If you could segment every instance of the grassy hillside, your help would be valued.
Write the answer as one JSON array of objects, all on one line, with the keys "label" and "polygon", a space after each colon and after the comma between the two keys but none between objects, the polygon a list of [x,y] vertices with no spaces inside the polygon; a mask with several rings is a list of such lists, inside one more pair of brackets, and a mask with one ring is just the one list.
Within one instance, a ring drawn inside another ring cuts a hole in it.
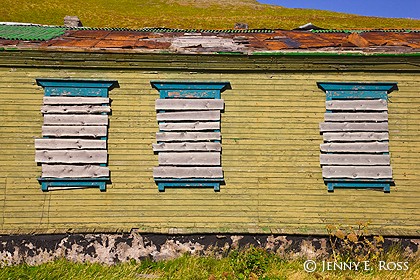
[{"label": "grassy hillside", "polygon": [[3,0],[0,6],[0,21],[28,22],[45,24],[62,25],[64,15],[77,15],[82,21],[84,26],[97,27],[127,27],[131,28],[152,27],[187,28],[208,28],[221,29],[232,28],[236,22],[243,22],[248,23],[250,28],[274,28],[291,29],[309,22],[325,28],[420,28],[420,20],[379,18],[359,16],[318,10],[300,9],[293,9],[261,4],[253,0],[223,1],[219,0],[87,0]]}]

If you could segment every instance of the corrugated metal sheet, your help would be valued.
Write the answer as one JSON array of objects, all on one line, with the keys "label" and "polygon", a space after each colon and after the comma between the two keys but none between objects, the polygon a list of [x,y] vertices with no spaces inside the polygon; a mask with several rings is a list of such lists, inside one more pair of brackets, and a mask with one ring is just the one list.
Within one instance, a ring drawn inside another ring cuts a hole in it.
[{"label": "corrugated metal sheet", "polygon": [[65,33],[66,28],[60,27],[49,27],[26,25],[0,25],[0,39],[17,40],[28,40],[43,41],[52,39],[62,35]]},{"label": "corrugated metal sheet", "polygon": [[23,49],[28,48],[35,49],[39,48],[46,49],[77,51],[81,49],[85,51],[101,51],[109,49],[120,52],[160,52],[198,54],[210,54],[231,53],[248,54],[280,51],[285,52],[289,51],[342,52],[383,53],[417,53],[420,48],[420,30],[397,29],[386,30],[291,30],[293,31],[264,29],[248,30],[214,30],[155,28],[148,28],[133,30],[122,28],[74,28],[47,26],[34,26],[0,25],[0,46],[10,46]]}]

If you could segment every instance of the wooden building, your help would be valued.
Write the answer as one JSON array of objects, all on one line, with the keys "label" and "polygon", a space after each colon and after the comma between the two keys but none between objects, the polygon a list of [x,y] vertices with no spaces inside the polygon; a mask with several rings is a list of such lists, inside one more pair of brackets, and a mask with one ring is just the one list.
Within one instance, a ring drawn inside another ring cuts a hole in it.
[{"label": "wooden building", "polygon": [[6,25],[2,24],[0,32],[0,234],[87,232],[127,232],[133,229],[150,233],[237,233],[326,234],[326,225],[354,226],[368,221],[371,234],[418,236],[420,231],[420,32],[411,30],[360,30],[356,31],[324,30],[181,30],[159,29],[128,30]]}]

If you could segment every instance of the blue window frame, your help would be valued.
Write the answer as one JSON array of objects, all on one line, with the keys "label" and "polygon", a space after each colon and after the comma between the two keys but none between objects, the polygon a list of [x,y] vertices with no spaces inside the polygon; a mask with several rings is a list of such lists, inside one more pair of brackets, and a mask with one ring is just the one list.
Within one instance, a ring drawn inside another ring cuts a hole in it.
[{"label": "blue window frame", "polygon": [[159,166],[154,168],[153,175],[160,191],[164,191],[168,187],[211,187],[216,191],[220,191],[220,184],[224,181],[221,163],[221,143],[220,120],[224,105],[221,99],[221,92],[231,87],[228,82],[164,81],[151,81],[152,87],[158,90],[160,99],[156,100],[156,106],[159,131],[156,136],[158,143],[153,145],[154,152],[158,154]]},{"label": "blue window frame", "polygon": [[42,110],[44,117],[44,124],[42,128],[43,138],[35,139],[36,156],[35,161],[42,165],[42,176],[37,180],[40,182],[42,191],[47,191],[55,188],[60,189],[65,189],[91,187],[97,187],[102,191],[106,191],[106,184],[110,179],[110,173],[107,164],[108,159],[107,144],[108,115],[110,111],[108,91],[118,86],[118,81],[90,80],[48,79],[38,78],[36,83],[44,88],[44,100]]},{"label": "blue window frame", "polygon": [[326,105],[325,122],[320,124],[320,130],[325,142],[321,146],[320,162],[322,167],[324,181],[331,193],[336,188],[381,188],[386,192],[390,192],[390,186],[393,181],[389,150],[388,111],[387,102],[389,93],[397,89],[397,83],[371,83],[349,82],[319,82],[317,86],[326,93]]}]

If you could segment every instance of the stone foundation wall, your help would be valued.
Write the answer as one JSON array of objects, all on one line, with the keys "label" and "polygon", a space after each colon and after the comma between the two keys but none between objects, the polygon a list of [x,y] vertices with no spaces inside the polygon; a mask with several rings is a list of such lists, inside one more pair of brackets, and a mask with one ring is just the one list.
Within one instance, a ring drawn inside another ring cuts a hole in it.
[{"label": "stone foundation wall", "polygon": [[[56,235],[16,235],[0,236],[0,258],[1,266],[25,263],[35,265],[63,258],[77,262],[94,262],[106,264],[113,264],[133,260],[140,261],[146,257],[157,261],[175,258],[187,253],[198,255],[212,255],[217,257],[225,255],[231,250],[241,248],[252,245],[261,247],[289,258],[301,257],[311,259],[327,258],[329,254],[329,246],[328,237],[293,236],[275,235],[174,235],[150,234],[140,234],[136,232],[121,234],[78,234]],[[385,238],[384,249],[388,248],[394,244],[399,244],[407,255],[411,257],[420,256],[420,239],[398,238]]]}]

